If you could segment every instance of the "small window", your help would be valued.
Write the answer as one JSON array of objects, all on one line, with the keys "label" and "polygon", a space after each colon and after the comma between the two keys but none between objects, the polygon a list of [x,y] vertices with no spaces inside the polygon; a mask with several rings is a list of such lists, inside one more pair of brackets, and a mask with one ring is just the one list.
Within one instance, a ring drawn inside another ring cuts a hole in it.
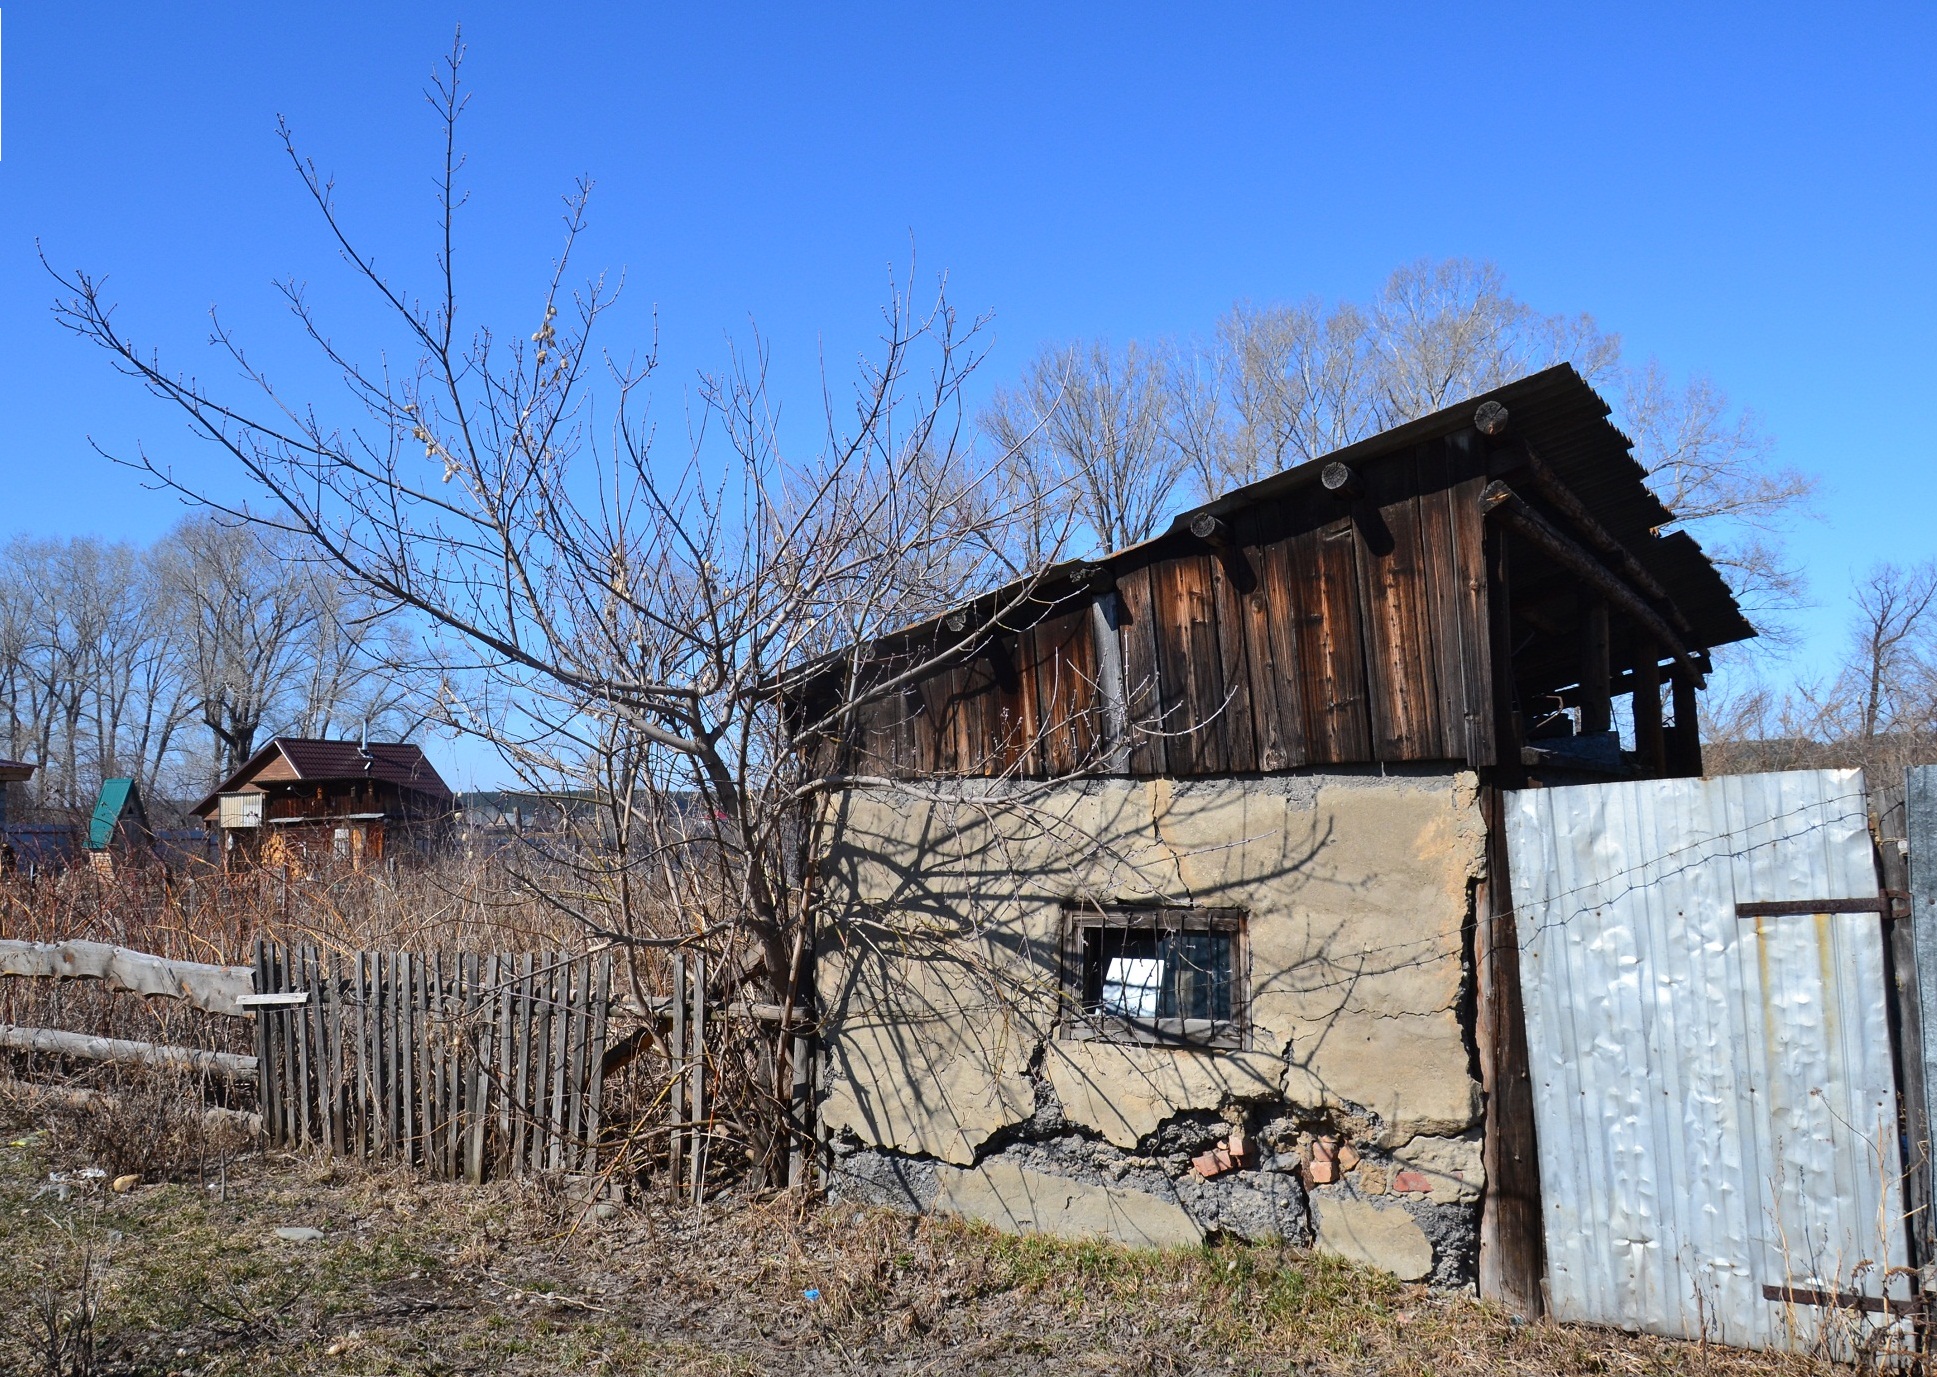
[{"label": "small window", "polygon": [[1235,910],[1174,907],[1069,907],[1064,914],[1063,975],[1067,1014],[1062,1024],[1064,1037],[1234,1048],[1243,1047],[1247,1025],[1246,955],[1243,915]]}]

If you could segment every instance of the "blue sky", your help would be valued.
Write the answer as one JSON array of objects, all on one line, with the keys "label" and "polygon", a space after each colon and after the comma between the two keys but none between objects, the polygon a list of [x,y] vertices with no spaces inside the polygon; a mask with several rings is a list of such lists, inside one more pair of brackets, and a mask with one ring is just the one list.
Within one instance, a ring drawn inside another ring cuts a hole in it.
[{"label": "blue sky", "polygon": [[1276,8],[544,5],[142,6],[34,1],[4,9],[4,155],[0,167],[0,531],[152,538],[180,509],[92,454],[87,437],[216,475],[179,423],[55,327],[37,242],[55,265],[108,273],[127,329],[185,367],[208,372],[205,310],[217,302],[285,379],[308,380],[268,284],[295,272],[351,338],[366,325],[273,138],[278,112],[340,186],[344,210],[405,282],[428,272],[436,134],[419,92],[461,20],[472,92],[468,270],[480,311],[528,334],[563,192],[580,172],[598,181],[583,263],[625,270],[627,306],[615,328],[645,340],[655,311],[670,385],[720,361],[724,336],[756,320],[773,345],[780,387],[811,408],[818,357],[842,366],[868,343],[889,270],[915,247],[922,272],[947,271],[958,307],[994,313],[992,382],[1050,340],[1199,333],[1236,298],[1367,296],[1396,264],[1424,255],[1490,257],[1537,308],[1586,312],[1677,374],[1701,369],[1761,415],[1787,460],[1823,477],[1823,520],[1797,533],[1820,610],[1805,621],[1816,656],[1833,647],[1851,575],[1877,558],[1937,555],[1937,441],[1923,418],[1937,356],[1937,104],[1932,99],[1937,7],[1286,6]]}]

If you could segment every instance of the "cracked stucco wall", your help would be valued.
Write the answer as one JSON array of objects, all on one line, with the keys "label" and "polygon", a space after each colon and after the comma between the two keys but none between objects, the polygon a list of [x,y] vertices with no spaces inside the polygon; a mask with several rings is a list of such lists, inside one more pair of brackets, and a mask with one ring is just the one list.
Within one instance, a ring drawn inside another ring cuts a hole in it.
[{"label": "cracked stucco wall", "polygon": [[[817,963],[830,1057],[821,1115],[829,1132],[870,1147],[958,1166],[974,1165],[989,1140],[1029,1120],[1038,1077],[1048,1082],[1069,1127],[1129,1152],[1178,1112],[1266,1102],[1355,1116],[1369,1145],[1398,1151],[1417,1137],[1457,1137],[1477,1122],[1480,1101],[1460,1023],[1462,936],[1472,883],[1483,874],[1484,828],[1470,771],[1391,776],[1369,773],[1191,781],[1114,779],[1048,784],[964,781],[852,790],[831,800],[821,878],[825,918]],[[1243,1052],[1186,1051],[1056,1039],[1061,909],[1070,900],[1234,906],[1248,912],[1252,1042]]]}]

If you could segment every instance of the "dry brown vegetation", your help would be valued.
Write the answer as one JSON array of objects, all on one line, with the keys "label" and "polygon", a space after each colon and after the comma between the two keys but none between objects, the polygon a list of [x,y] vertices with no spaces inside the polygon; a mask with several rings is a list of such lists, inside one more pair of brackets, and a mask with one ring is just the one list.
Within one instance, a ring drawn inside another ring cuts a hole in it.
[{"label": "dry brown vegetation", "polygon": [[[33,879],[18,875],[0,883],[0,939],[105,942],[173,959],[247,965],[259,938],[345,955],[358,951],[576,953],[597,945],[573,917],[538,897],[539,862],[524,851],[480,858],[453,855],[431,866],[259,871],[230,876],[208,869],[185,876],[154,867],[125,867],[110,877],[79,867]],[[245,1054],[256,1051],[251,1020],[202,1013],[178,1002],[117,993],[91,981],[0,980],[0,1023]],[[712,1130],[709,1170],[720,1182],[784,1170],[787,1143],[770,1129],[779,1111],[771,1039],[757,1023],[715,1005],[709,1028],[707,1059]],[[648,1039],[626,1065],[605,1078],[606,1163],[613,1176],[640,1185],[665,1177],[667,1090],[674,1072],[665,1047]],[[115,1088],[122,1081],[101,1069],[44,1054],[8,1053],[0,1058],[18,1076],[69,1090]],[[671,950],[621,945],[615,952],[618,990],[637,998],[670,990]],[[185,1104],[245,1111],[254,1109],[254,1083],[209,1079],[174,1086]],[[730,988],[735,933],[690,941],[712,961],[714,989]],[[647,1025],[623,1009],[615,1014],[609,1037],[616,1044]]]},{"label": "dry brown vegetation", "polygon": [[[79,866],[33,878],[18,875],[0,883],[0,939],[104,942],[172,959],[230,965],[249,965],[257,939],[316,945],[326,952],[349,953],[359,950],[478,951],[583,950],[584,937],[574,924],[525,896],[513,894],[498,866],[456,858],[432,868],[318,870],[294,875],[265,871],[229,876],[204,866],[189,874],[170,873],[157,866],[127,867],[108,877]],[[249,1021],[209,1015],[175,1002],[117,995],[90,982],[0,980],[0,1023],[66,1029],[77,1032],[236,1052],[253,1051],[253,1031]]]},{"label": "dry brown vegetation", "polygon": [[[231,1167],[225,1182],[145,1184],[129,1192],[53,1188],[48,1173],[86,1164],[76,1144],[22,1120],[13,1105],[0,1146],[0,1371],[45,1372],[50,1343],[73,1338],[90,1374],[385,1373],[1010,1373],[1354,1373],[1828,1373],[1829,1364],[1544,1323],[1519,1325],[1494,1308],[1295,1249],[1237,1244],[1162,1254],[1000,1235],[986,1229],[776,1196],[730,1199],[700,1212],[657,1205],[590,1207],[543,1181],[472,1187],[427,1182],[402,1172],[366,1173],[304,1157],[253,1158]],[[292,1225],[321,1229],[321,1241],[282,1241],[273,1231]]]}]

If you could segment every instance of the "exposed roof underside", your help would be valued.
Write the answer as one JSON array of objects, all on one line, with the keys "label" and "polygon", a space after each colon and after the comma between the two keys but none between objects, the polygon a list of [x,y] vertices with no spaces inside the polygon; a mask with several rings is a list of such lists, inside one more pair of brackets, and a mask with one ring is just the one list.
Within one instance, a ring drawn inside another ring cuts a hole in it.
[{"label": "exposed roof underside", "polygon": [[37,767],[26,763],[0,759],[0,783],[25,781],[31,778]]}]

